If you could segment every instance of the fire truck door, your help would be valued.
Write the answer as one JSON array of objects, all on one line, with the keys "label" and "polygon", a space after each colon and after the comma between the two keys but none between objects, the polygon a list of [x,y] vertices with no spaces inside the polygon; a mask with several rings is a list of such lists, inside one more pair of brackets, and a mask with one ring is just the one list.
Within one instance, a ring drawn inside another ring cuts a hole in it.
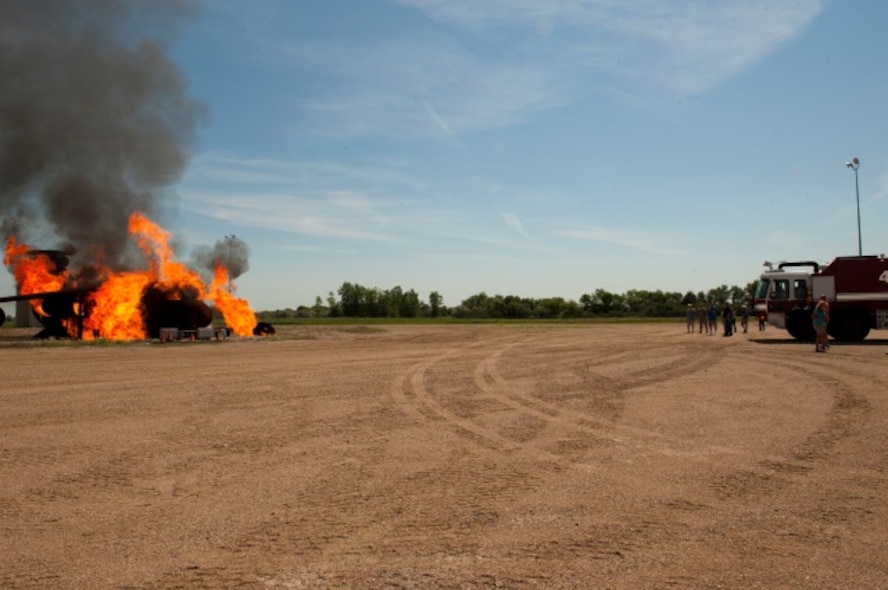
[{"label": "fire truck door", "polygon": [[822,295],[826,295],[829,301],[836,301],[835,276],[813,276],[813,287],[812,296],[815,301]]}]

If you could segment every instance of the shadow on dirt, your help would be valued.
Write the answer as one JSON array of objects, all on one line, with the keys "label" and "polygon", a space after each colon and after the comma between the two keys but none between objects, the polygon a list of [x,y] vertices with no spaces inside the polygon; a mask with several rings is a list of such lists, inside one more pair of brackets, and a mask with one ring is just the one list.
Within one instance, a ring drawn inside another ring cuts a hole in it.
[{"label": "shadow on dirt", "polygon": [[[888,339],[882,338],[877,339],[867,339],[861,342],[839,342],[831,339],[829,345],[838,347],[845,346],[888,346]],[[811,345],[814,341],[806,342],[790,338],[782,339],[764,339],[752,338],[748,340],[757,344],[770,345],[781,345],[800,344]]]}]

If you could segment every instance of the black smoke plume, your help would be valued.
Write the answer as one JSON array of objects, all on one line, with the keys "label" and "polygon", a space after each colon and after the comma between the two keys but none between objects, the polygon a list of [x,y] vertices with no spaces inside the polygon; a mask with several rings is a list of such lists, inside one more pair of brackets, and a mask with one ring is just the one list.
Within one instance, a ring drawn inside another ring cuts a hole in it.
[{"label": "black smoke plume", "polygon": [[193,0],[0,0],[0,238],[14,235],[21,242],[71,251],[73,268],[97,259],[115,268],[129,267],[128,216],[138,210],[153,218],[161,214],[165,200],[173,198],[170,187],[180,179],[191,156],[198,128],[208,116],[204,104],[189,96],[186,79],[168,56],[165,45],[178,27],[197,13],[200,4]]}]

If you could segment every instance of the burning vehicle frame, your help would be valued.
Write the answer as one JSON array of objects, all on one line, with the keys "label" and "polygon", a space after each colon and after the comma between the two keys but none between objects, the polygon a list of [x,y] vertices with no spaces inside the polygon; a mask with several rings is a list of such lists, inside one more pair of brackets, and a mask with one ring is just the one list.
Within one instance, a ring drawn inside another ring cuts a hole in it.
[{"label": "burning vehicle frame", "polygon": [[129,233],[137,242],[143,254],[143,270],[114,271],[98,264],[73,272],[69,268],[68,252],[56,250],[34,250],[9,239],[4,260],[15,276],[19,287],[19,295],[0,298],[0,302],[28,301],[43,327],[36,338],[59,338],[131,340],[160,337],[163,330],[194,334],[213,325],[213,310],[204,300],[211,300],[226,321],[225,333],[242,336],[274,334],[273,326],[258,321],[245,300],[233,296],[228,271],[219,259],[215,261],[213,279],[206,283],[196,271],[175,260],[168,244],[169,234],[140,213],[130,216]]},{"label": "burning vehicle frame", "polygon": [[[164,341],[178,339],[184,334],[201,335],[203,330],[209,329],[216,340],[231,336],[231,328],[212,328],[212,308],[200,301],[189,301],[161,298],[154,294],[143,298],[143,311],[145,315],[146,336]],[[84,325],[90,311],[89,296],[95,291],[91,289],[74,289],[51,292],[0,297],[0,303],[24,301],[41,301],[40,307],[45,315],[35,314],[43,327],[33,338],[39,339],[64,338],[84,339]],[[258,322],[252,332],[256,336],[271,336],[277,332],[268,322]],[[0,308],[0,326],[5,320],[5,314]],[[103,335],[94,333],[90,337],[95,340]]]}]

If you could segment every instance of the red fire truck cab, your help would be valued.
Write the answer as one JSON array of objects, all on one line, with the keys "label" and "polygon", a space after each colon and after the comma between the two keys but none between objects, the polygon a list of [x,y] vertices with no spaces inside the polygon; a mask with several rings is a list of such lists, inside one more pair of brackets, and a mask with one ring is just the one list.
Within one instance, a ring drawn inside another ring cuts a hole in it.
[{"label": "red fire truck cab", "polygon": [[888,262],[884,255],[838,257],[824,267],[813,261],[779,263],[776,270],[771,263],[764,263],[767,268],[762,274],[755,294],[755,313],[776,327],[787,330],[795,339],[809,341],[815,338],[810,314],[816,301],[822,295],[826,296],[830,304],[830,319],[828,329],[830,336],[839,341],[862,341],[872,329],[888,329]]}]

